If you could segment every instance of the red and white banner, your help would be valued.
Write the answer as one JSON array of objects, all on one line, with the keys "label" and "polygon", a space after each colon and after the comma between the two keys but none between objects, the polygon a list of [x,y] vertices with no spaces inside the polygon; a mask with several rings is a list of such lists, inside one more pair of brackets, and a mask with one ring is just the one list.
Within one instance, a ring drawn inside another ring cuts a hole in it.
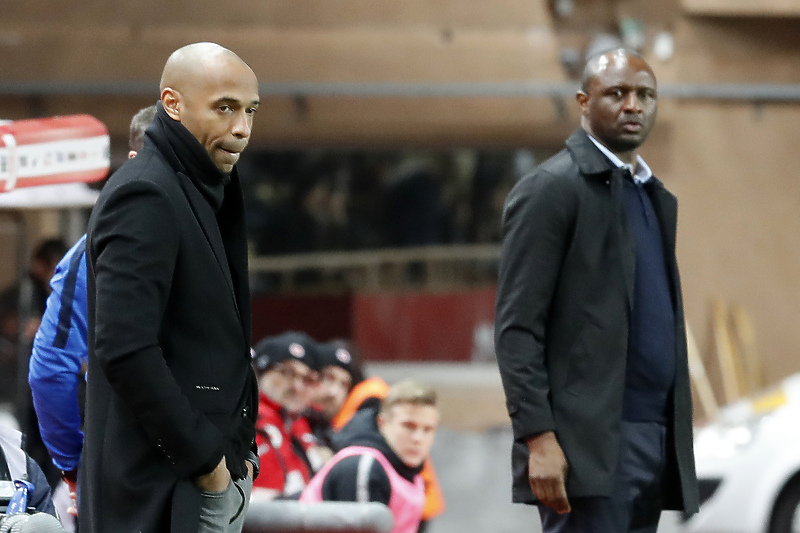
[{"label": "red and white banner", "polygon": [[110,143],[107,127],[101,122],[88,114],[67,116],[0,123],[0,192],[17,188],[69,182],[94,182],[102,179],[108,174],[110,163]]}]

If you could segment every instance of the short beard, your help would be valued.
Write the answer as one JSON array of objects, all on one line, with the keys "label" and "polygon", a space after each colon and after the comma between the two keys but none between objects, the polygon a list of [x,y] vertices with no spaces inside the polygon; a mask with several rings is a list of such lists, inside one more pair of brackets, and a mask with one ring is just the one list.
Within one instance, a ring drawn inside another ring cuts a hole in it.
[{"label": "short beard", "polygon": [[648,135],[644,135],[640,140],[635,141],[631,140],[619,139],[619,138],[607,141],[608,148],[610,148],[612,152],[619,153],[623,153],[630,152],[636,149],[642,145],[645,141]]}]

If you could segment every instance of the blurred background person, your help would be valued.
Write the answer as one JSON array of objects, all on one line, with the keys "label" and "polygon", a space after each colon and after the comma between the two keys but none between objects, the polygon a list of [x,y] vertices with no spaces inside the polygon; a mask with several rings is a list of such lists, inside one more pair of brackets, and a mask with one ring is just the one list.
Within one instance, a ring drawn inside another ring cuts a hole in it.
[{"label": "blurred background person", "polygon": [[312,480],[302,494],[301,501],[306,502],[332,501],[379,502],[388,506],[394,518],[392,533],[416,533],[419,529],[425,502],[425,486],[421,472],[432,447],[440,416],[436,403],[436,394],[434,389],[406,379],[391,388],[376,416],[366,418],[349,445],[338,452]]},{"label": "blurred background person", "polygon": [[[377,376],[365,378],[357,348],[352,342],[340,339],[319,344],[319,356],[321,360],[321,379],[314,402],[317,410],[313,410],[309,418],[315,435],[320,442],[334,451],[338,451],[351,443],[358,435],[364,426],[370,427],[391,387],[385,380]],[[432,519],[442,514],[445,509],[444,497],[432,462],[429,458],[425,463],[422,473],[425,484],[426,498],[422,521],[423,527]]]},{"label": "blurred background person", "polygon": [[28,394],[26,390],[19,390],[21,384],[18,371],[18,360],[21,353],[27,353],[45,309],[46,301],[50,291],[49,282],[56,266],[69,247],[59,238],[50,238],[39,243],[32,254],[29,272],[23,279],[15,282],[0,293],[0,401],[17,402],[17,415],[23,414],[18,403]]},{"label": "blurred background person", "polygon": [[0,374],[2,381],[0,385],[0,393],[15,401],[15,415],[21,429],[26,436],[24,447],[27,453],[40,465],[52,488],[58,483],[60,472],[52,464],[39,432],[36,414],[33,408],[30,392],[25,376],[32,342],[43,315],[50,290],[49,280],[53,275],[56,266],[68,249],[61,238],[53,238],[42,241],[34,250],[28,275],[21,281],[14,284],[0,295],[0,322],[3,328],[2,335],[10,344],[11,352],[6,354]]},{"label": "blurred background person", "polygon": [[[341,339],[336,339],[323,343],[319,343],[317,347],[320,360],[320,383],[316,389],[311,408],[307,416],[313,431],[319,442],[329,448],[333,446],[332,441],[334,433],[332,422],[340,412],[356,386],[364,381],[363,373],[354,344]],[[371,405],[379,405],[379,397],[370,396],[366,399],[372,399]],[[388,390],[388,386],[381,378],[376,379]],[[384,388],[381,388],[380,398],[385,395]]]},{"label": "blurred background person", "polygon": [[315,341],[308,335],[298,332],[287,332],[280,335],[266,338],[259,342],[254,349],[254,361],[259,387],[259,404],[256,428],[256,440],[260,464],[260,473],[253,487],[252,498],[258,500],[297,497],[314,474],[328,457],[319,447],[307,420],[303,415],[310,405],[319,383],[319,361]]},{"label": "blurred background person", "polygon": [[[0,424],[0,485],[4,482],[11,483],[17,480],[24,480],[33,485],[33,489],[27,495],[27,508],[33,508],[37,512],[47,513],[53,516],[57,516],[52,498],[50,485],[40,467],[22,448],[23,435],[18,431],[4,424]],[[5,507],[8,502],[0,500]],[[2,490],[3,495],[7,498],[6,491]]]}]

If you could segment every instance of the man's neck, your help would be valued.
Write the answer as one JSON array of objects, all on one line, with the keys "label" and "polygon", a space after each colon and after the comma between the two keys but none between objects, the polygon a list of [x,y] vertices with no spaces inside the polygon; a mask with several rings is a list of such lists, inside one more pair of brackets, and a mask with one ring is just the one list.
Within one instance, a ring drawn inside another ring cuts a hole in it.
[{"label": "man's neck", "polygon": [[633,168],[636,168],[638,152],[636,148],[629,151],[619,152],[613,149],[600,140],[600,138],[592,132],[590,128],[584,123],[581,124],[586,133],[592,137],[597,143],[602,144],[605,149],[612,153],[624,164],[629,165]]},{"label": "man's neck", "polygon": [[620,153],[620,152],[611,151],[624,163],[631,166],[631,168],[635,168],[637,163],[637,151],[635,150]]}]

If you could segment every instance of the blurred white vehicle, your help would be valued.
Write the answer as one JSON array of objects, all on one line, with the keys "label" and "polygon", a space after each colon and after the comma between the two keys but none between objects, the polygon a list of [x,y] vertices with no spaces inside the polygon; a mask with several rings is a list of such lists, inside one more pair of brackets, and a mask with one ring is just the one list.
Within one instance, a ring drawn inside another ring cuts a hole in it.
[{"label": "blurred white vehicle", "polygon": [[700,512],[684,521],[681,531],[688,533],[779,533],[800,532],[800,374],[795,374],[767,393],[740,401],[722,409],[716,419],[695,431],[695,452],[700,489]]}]

